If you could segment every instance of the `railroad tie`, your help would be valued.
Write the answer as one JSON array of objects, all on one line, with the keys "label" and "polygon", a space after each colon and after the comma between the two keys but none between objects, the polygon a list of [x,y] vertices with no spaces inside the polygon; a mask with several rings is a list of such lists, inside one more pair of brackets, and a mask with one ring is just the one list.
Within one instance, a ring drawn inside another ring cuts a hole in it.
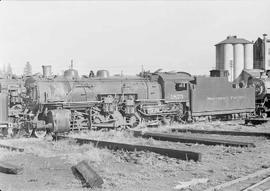
[{"label": "railroad tie", "polygon": [[66,139],[70,139],[74,140],[79,144],[86,144],[93,143],[96,147],[101,148],[106,148],[112,150],[116,150],[135,151],[148,151],[167,156],[173,158],[184,160],[188,160],[201,161],[202,159],[202,154],[200,153],[187,150],[169,149],[171,148],[156,147],[152,146],[140,145],[131,144],[114,142],[105,141],[89,139],[78,138],[74,138],[65,136],[54,136],[54,140]]},{"label": "railroad tie", "polygon": [[168,141],[175,142],[200,144],[211,145],[221,145],[228,146],[247,147],[255,147],[254,143],[245,142],[228,140],[217,139],[203,138],[194,137],[183,135],[176,135],[165,133],[147,132],[137,131],[133,131],[135,136],[137,137],[140,136],[144,138],[152,138],[158,140],[164,141]]}]

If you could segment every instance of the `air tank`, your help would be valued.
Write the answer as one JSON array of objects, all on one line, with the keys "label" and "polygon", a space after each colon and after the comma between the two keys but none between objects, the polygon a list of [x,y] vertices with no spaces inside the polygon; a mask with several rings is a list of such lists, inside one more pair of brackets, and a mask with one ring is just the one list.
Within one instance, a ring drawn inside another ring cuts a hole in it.
[{"label": "air tank", "polygon": [[109,72],[106,70],[98,70],[97,73],[97,77],[104,78],[108,78],[109,76]]},{"label": "air tank", "polygon": [[233,62],[234,68],[234,79],[236,79],[241,73],[244,67],[244,45],[242,44],[235,44],[233,49],[234,51],[234,64]]},{"label": "air tank", "polygon": [[50,76],[51,76],[51,65],[42,65],[43,75],[44,78],[46,78]]},{"label": "air tank", "polygon": [[253,69],[253,44],[249,43],[251,44],[245,44],[244,47],[244,68],[247,69]]}]

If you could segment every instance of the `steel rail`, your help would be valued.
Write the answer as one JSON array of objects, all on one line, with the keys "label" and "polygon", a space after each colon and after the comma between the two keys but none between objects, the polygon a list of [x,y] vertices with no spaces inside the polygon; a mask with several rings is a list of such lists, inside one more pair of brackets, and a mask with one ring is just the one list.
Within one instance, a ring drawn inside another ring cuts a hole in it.
[{"label": "steel rail", "polygon": [[249,123],[253,124],[253,125],[265,123],[269,121],[270,119],[270,118],[246,118],[245,121],[246,126],[248,123]]},{"label": "steel rail", "polygon": [[201,161],[202,155],[201,153],[190,151],[184,150],[172,149],[160,147],[149,146],[132,144],[113,142],[105,141],[89,139],[79,138],[68,137],[66,136],[53,135],[53,139],[55,140],[64,139],[70,139],[75,141],[76,143],[81,144],[87,144],[91,143],[95,145],[96,147],[101,148],[106,148],[111,150],[115,150],[136,151],[148,151],[167,156],[173,158],[184,160],[186,160]]},{"label": "steel rail", "polygon": [[230,187],[237,184],[241,184],[241,183],[250,179],[251,179],[262,176],[269,175],[270,171],[270,168],[266,168],[268,169],[263,169],[256,172],[239,178],[226,182],[223,183],[213,187],[211,187],[203,191],[213,191],[226,190],[224,189],[228,190],[230,190],[225,188],[230,188]]},{"label": "steel rail", "polygon": [[22,148],[20,148],[8,145],[0,144],[0,148],[4,148],[9,150],[14,151],[24,152],[24,149]]},{"label": "steel rail", "polygon": [[175,142],[188,143],[195,143],[209,145],[222,145],[227,146],[246,147],[254,147],[256,146],[252,143],[248,142],[244,142],[229,140],[215,139],[198,137],[194,137],[183,135],[177,135],[166,133],[147,132],[137,131],[133,131],[134,136],[138,137],[140,136],[144,138],[152,138],[158,140]]},{"label": "steel rail", "polygon": [[189,129],[171,128],[170,130],[173,132],[181,132],[185,133],[188,132],[192,133],[209,134],[215,134],[224,135],[241,136],[262,136],[270,138],[270,132],[254,132],[244,131],[246,132],[240,131],[236,131],[218,130],[207,130]]},{"label": "steel rail", "polygon": [[268,175],[268,177],[263,179],[260,181],[259,181],[256,183],[248,187],[241,191],[251,191],[257,189],[255,188],[265,183],[270,181],[270,177]]}]

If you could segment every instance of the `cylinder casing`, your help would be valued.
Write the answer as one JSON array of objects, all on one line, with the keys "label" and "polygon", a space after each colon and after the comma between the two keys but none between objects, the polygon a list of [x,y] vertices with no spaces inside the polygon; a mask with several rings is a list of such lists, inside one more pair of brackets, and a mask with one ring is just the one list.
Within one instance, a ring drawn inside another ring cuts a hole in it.
[{"label": "cylinder casing", "polygon": [[55,133],[59,133],[66,132],[70,131],[70,125],[71,115],[71,111],[66,109],[57,109],[55,110],[50,110],[48,113],[47,122],[52,124],[53,128],[53,132]]}]

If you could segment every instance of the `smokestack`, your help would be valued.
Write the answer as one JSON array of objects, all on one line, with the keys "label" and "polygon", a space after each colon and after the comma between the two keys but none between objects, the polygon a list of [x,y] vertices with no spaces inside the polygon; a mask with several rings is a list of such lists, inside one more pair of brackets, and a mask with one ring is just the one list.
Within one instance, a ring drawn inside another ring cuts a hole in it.
[{"label": "smokestack", "polygon": [[50,77],[51,75],[51,65],[42,65],[43,75],[44,78]]}]

